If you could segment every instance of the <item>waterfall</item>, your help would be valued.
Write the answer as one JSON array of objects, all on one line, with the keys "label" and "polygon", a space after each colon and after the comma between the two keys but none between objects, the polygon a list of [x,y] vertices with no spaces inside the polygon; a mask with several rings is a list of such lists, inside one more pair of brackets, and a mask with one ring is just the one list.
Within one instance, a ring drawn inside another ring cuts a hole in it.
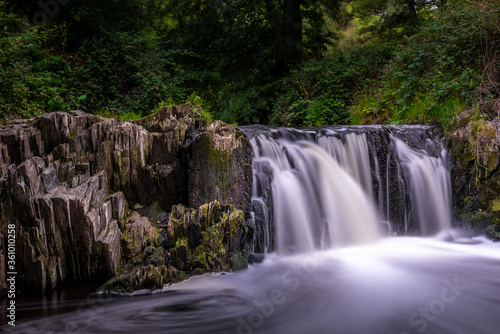
[{"label": "waterfall", "polygon": [[345,146],[340,139],[332,136],[323,136],[318,138],[318,145],[330,154],[338,163],[350,175],[360,184],[368,195],[371,195],[372,189],[372,184],[370,176],[370,166],[367,141],[364,134],[349,133],[345,137]]},{"label": "waterfall", "polygon": [[411,191],[410,194],[412,206],[412,212],[420,227],[421,235],[430,235],[446,229],[451,229],[451,223],[450,210],[451,204],[451,184],[448,170],[445,165],[446,161],[446,151],[442,150],[441,156],[437,157],[429,156],[425,150],[417,150],[413,149],[400,139],[394,138],[402,166],[406,174]]},{"label": "waterfall", "polygon": [[254,253],[276,252],[280,254],[309,252],[320,249],[373,242],[385,235],[431,235],[451,227],[451,191],[450,170],[447,153],[431,127],[387,127],[377,126],[355,127],[329,127],[302,129],[276,128],[261,126],[245,126],[240,128],[251,141],[254,155],[253,164],[252,215],[255,221]]}]

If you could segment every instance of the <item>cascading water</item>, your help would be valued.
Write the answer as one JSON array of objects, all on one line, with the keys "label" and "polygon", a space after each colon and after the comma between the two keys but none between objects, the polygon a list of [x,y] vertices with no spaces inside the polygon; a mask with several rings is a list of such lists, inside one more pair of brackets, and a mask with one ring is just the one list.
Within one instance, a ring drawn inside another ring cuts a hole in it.
[{"label": "cascading water", "polygon": [[254,180],[252,204],[256,226],[256,252],[265,252],[274,250],[279,253],[304,252],[344,245],[363,243],[376,240],[384,229],[389,233],[430,235],[451,227],[451,187],[447,153],[438,140],[432,136],[432,128],[424,127],[411,128],[403,127],[334,127],[304,130],[248,126],[241,129],[251,138],[254,152]]},{"label": "cascading water", "polygon": [[341,139],[333,136],[324,136],[317,138],[318,145],[331,155],[334,160],[353,178],[360,184],[367,195],[371,196],[372,190],[372,184],[370,176],[370,171],[369,150],[365,134],[350,133],[345,135],[345,146]]},{"label": "cascading water", "polygon": [[393,137],[393,140],[396,144],[402,166],[408,180],[413,215],[418,222],[420,227],[420,231],[422,235],[432,235],[442,230],[451,229],[451,223],[450,210],[451,206],[451,187],[449,171],[445,165],[447,160],[446,151],[443,149],[439,157],[435,157],[429,156],[425,150],[418,151],[411,148],[401,140]]},{"label": "cascading water", "polygon": [[[276,245],[275,249],[278,253],[297,252],[304,252],[335,246],[376,240],[380,234],[377,225],[375,210],[366,192],[371,188],[368,165],[368,153],[366,142],[356,136],[346,136],[351,139],[347,142],[353,146],[349,151],[335,138],[322,140],[322,144],[330,150],[330,154],[319,146],[306,140],[291,141],[287,140],[275,140],[261,133],[252,139],[255,148],[254,164],[259,167],[254,170],[260,174],[262,164],[268,164],[272,173],[272,191],[274,219],[276,235]],[[255,179],[253,200],[260,205],[265,202],[262,197],[262,178],[258,176]],[[266,224],[270,221],[259,221],[259,225]],[[262,230],[270,231],[269,227]]]}]

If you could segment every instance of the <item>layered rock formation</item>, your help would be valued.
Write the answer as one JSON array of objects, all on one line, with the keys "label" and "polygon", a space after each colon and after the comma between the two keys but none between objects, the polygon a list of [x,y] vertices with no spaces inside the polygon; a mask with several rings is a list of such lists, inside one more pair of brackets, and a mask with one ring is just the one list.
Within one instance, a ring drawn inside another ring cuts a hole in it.
[{"label": "layered rock formation", "polygon": [[454,189],[457,206],[457,216],[459,223],[474,230],[478,233],[486,232],[489,237],[496,240],[500,240],[500,164],[499,156],[500,152],[500,127],[497,122],[477,119],[472,112],[465,110],[458,117],[458,129],[448,134],[449,144],[455,167]]},{"label": "layered rock formation", "polygon": [[[221,122],[205,125],[191,105],[163,108],[146,119],[130,122],[107,119],[77,111],[51,113],[27,120],[21,120],[0,129],[0,184],[1,236],[0,263],[5,263],[5,236],[7,224],[16,224],[16,269],[18,273],[18,286],[22,293],[38,293],[51,290],[66,282],[99,282],[114,275],[130,261],[141,256],[144,261],[160,246],[161,230],[153,220],[131,210],[156,203],[160,210],[169,212],[173,205],[181,204],[196,207],[217,199],[223,204],[234,204],[248,213],[252,178],[250,145],[237,129]],[[156,284],[170,279],[169,270],[148,268],[156,273]],[[207,155],[213,158],[209,164],[203,161]],[[0,276],[5,275],[5,266],[1,266]],[[244,245],[234,244],[235,249],[243,249]]]},{"label": "layered rock formation", "polygon": [[[232,205],[221,205],[217,200],[195,209],[187,208],[181,204],[174,206],[167,222],[166,229],[162,239],[158,234],[158,229],[150,225],[149,220],[134,213],[130,218],[126,226],[124,251],[129,254],[130,259],[117,275],[101,286],[99,290],[104,291],[130,292],[143,289],[160,289],[164,283],[181,281],[188,273],[195,275],[226,270],[238,270],[248,267],[248,258],[254,230],[250,220],[245,220],[243,211],[237,209]],[[143,224],[147,228],[137,228]]]},{"label": "layered rock formation", "polygon": [[247,138],[243,136],[238,129],[221,121],[214,121],[206,126],[199,135],[192,139],[189,152],[189,180],[188,185],[189,207],[196,208],[215,199],[222,203],[230,203],[246,212],[250,210],[251,188],[246,186],[252,184],[252,166],[248,163],[252,157],[252,150]]}]

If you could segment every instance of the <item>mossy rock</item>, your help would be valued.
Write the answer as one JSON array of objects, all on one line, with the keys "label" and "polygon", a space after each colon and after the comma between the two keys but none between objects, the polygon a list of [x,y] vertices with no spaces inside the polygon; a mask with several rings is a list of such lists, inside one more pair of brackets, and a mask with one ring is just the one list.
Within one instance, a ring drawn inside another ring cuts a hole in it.
[{"label": "mossy rock", "polygon": [[132,259],[138,255],[146,248],[151,246],[152,248],[159,246],[160,240],[160,230],[153,224],[150,221],[147,217],[140,216],[139,213],[134,211],[128,218],[123,227],[122,241],[124,254],[127,259]]},{"label": "mossy rock", "polygon": [[248,214],[250,208],[252,179],[252,149],[249,140],[235,127],[220,121],[215,121],[202,128],[189,147],[190,157],[188,176],[188,183],[189,205],[193,207],[198,207],[216,200],[223,204],[233,204]]},{"label": "mossy rock", "polygon": [[178,205],[173,207],[168,226],[170,245],[173,245],[175,239],[175,246],[169,249],[172,255],[172,264],[179,269],[188,271],[201,267],[207,271],[215,271],[231,269],[242,269],[248,266],[248,251],[251,240],[247,235],[254,232],[245,223],[243,212],[230,205],[223,205],[216,201],[201,206],[196,210],[185,209]]},{"label": "mossy rock", "polygon": [[168,267],[164,265],[159,266],[151,265],[144,266],[140,266],[124,269],[117,275],[108,281],[99,288],[98,291],[115,291],[121,293],[130,293],[137,290],[148,289],[154,290],[156,289],[160,289],[166,284],[179,282],[180,279],[178,270],[172,266]]},{"label": "mossy rock", "polygon": [[496,224],[491,224],[493,225],[489,225],[486,229],[486,236],[490,239],[496,241],[500,241],[500,225]]}]

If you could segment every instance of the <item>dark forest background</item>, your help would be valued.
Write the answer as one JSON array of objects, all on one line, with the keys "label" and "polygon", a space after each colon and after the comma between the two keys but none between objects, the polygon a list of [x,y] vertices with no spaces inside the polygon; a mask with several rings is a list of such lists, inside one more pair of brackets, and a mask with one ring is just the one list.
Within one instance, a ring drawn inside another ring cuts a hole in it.
[{"label": "dark forest background", "polygon": [[205,117],[219,119],[234,124],[258,123],[288,126],[315,126],[329,124],[394,124],[420,122],[427,123],[439,122],[447,129],[453,128],[457,113],[470,109],[477,118],[491,119],[498,117],[495,104],[500,102],[500,2],[496,0],[467,1],[463,0],[214,0],[187,1],[183,0],[13,0],[0,2],[0,121],[5,122],[10,117],[31,117],[44,112],[77,109],[110,117],[125,119],[144,117],[162,106],[190,102],[201,107]]}]

